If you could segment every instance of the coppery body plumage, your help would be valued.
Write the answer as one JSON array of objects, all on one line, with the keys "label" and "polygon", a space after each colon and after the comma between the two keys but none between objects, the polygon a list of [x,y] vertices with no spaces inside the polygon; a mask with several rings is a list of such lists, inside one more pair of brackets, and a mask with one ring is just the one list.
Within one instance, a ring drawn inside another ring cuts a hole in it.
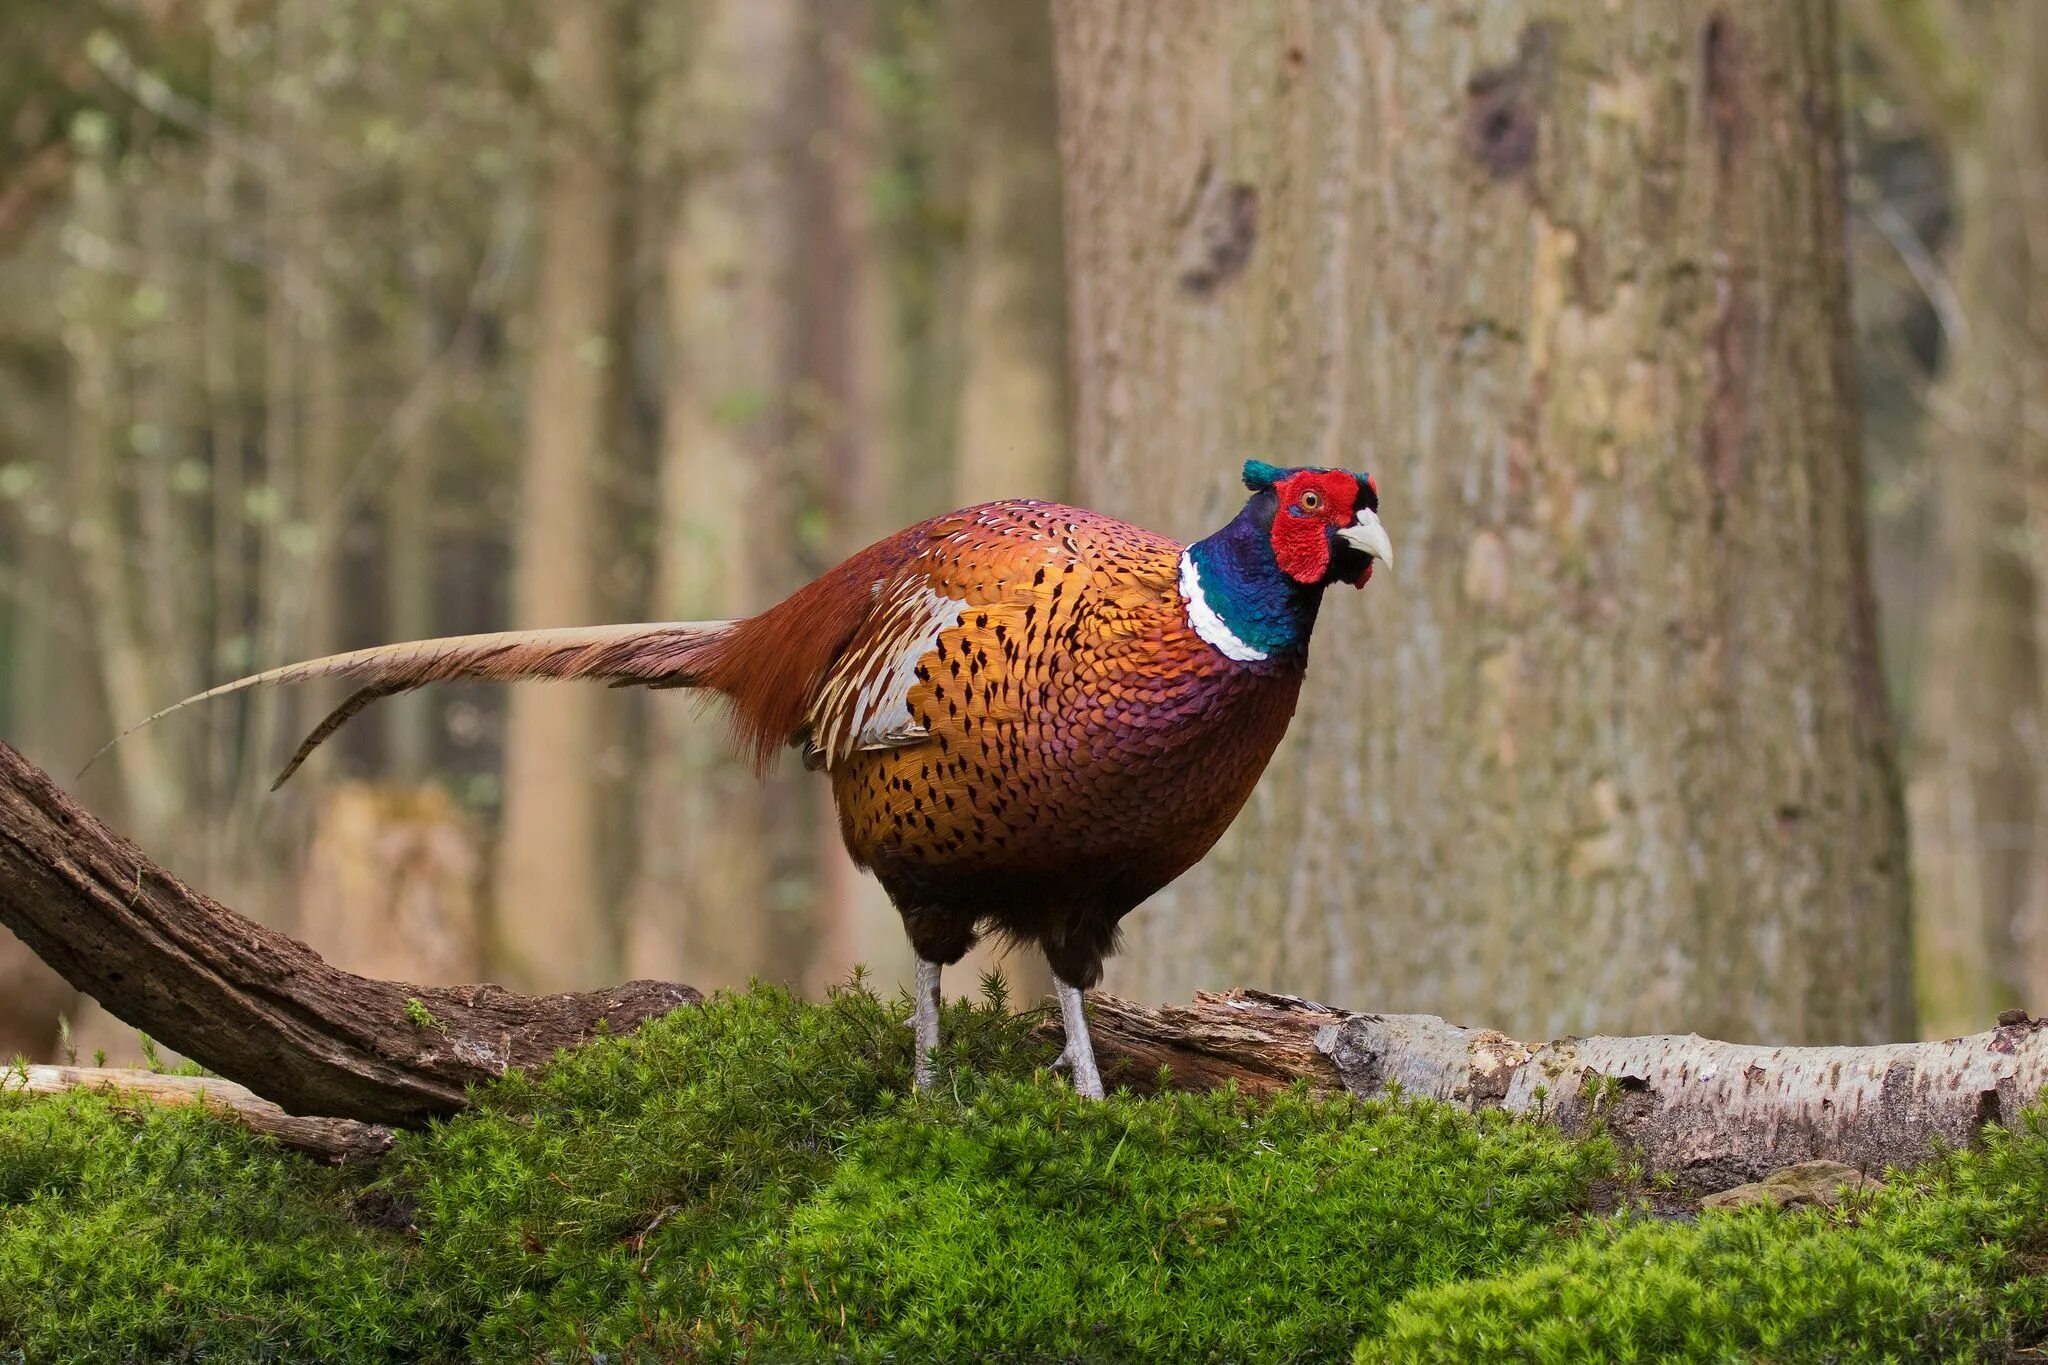
[{"label": "coppery body plumage", "polygon": [[[909,532],[928,541],[901,574],[965,607],[916,664],[907,703],[923,741],[827,756],[846,846],[889,890],[922,957],[944,964],[957,961],[975,941],[978,921],[1043,948],[1060,979],[1085,988],[1096,983],[1118,919],[1203,856],[1240,809],[1287,727],[1303,676],[1302,657],[1239,665],[1221,655],[1193,630],[1177,585],[1180,544],[1106,517],[1050,503],[1010,502],[975,508]],[[856,635],[847,657],[894,649],[893,637]]]},{"label": "coppery body plumage", "polygon": [[1253,463],[1245,473],[1253,498],[1233,523],[1193,547],[1082,509],[1035,501],[994,502],[923,522],[864,550],[762,614],[736,622],[685,622],[518,632],[381,647],[271,671],[201,695],[326,676],[357,679],[363,686],[295,754],[285,777],[334,729],[376,698],[450,678],[556,678],[715,691],[730,701],[740,744],[764,765],[786,743],[830,775],[846,847],[888,890],[919,956],[919,1069],[936,1037],[937,974],[990,930],[1043,948],[1058,980],[1077,1086],[1100,1093],[1078,993],[1096,983],[1122,917],[1204,855],[1240,810],[1285,732],[1305,677],[1308,637],[1327,585],[1363,581],[1388,552],[1371,480],[1336,470],[1281,470]]}]

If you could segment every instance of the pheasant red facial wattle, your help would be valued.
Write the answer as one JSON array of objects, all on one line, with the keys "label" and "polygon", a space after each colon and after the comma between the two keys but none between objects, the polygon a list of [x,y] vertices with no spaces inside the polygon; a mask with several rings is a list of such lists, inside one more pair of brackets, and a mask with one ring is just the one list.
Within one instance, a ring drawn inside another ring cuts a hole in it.
[{"label": "pheasant red facial wattle", "polygon": [[1364,581],[1392,555],[1371,477],[1333,469],[1283,469],[1254,460],[1243,471],[1252,497],[1227,525],[1189,546],[1085,509],[1027,500],[993,502],[922,522],[861,551],[767,611],[743,620],[572,627],[433,640],[357,651],[244,678],[167,709],[261,684],[346,677],[359,687],[302,745],[285,774],[372,700],[443,680],[556,678],[707,691],[730,704],[741,744],[765,760],[786,744],[830,777],[846,848],[889,892],[919,958],[915,1013],[919,1084],[930,1081],[941,973],[987,932],[1040,946],[1053,969],[1069,1043],[1063,1059],[1083,1093],[1103,1093],[1081,1003],[1116,943],[1120,919],[1206,854],[1241,809],[1292,719],[1325,587]]},{"label": "pheasant red facial wattle", "polygon": [[1332,529],[1352,523],[1360,485],[1357,477],[1343,470],[1305,470],[1292,474],[1275,485],[1277,508],[1273,529],[1273,543],[1276,559],[1283,571],[1300,584],[1322,581],[1332,560]]}]

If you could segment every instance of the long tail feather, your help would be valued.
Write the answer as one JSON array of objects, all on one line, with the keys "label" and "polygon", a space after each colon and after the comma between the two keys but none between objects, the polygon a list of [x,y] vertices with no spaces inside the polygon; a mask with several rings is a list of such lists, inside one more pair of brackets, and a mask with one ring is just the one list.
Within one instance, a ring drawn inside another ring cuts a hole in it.
[{"label": "long tail feather", "polygon": [[616,686],[690,687],[706,662],[706,647],[729,631],[731,621],[626,624],[506,632],[436,639],[375,647],[289,665],[241,678],[182,700],[129,727],[94,754],[87,768],[123,739],[189,706],[254,687],[339,678],[363,684],[307,738],[274,785],[282,785],[320,744],[373,701],[433,683],[459,680],[502,681],[533,679],[609,681]]}]

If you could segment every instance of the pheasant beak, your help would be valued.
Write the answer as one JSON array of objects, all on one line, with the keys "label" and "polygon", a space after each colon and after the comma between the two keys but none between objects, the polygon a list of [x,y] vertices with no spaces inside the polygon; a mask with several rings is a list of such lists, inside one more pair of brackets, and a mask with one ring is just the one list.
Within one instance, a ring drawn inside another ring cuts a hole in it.
[{"label": "pheasant beak", "polygon": [[1384,565],[1391,565],[1391,541],[1375,511],[1368,509],[1360,509],[1351,525],[1338,529],[1337,534],[1346,544]]}]

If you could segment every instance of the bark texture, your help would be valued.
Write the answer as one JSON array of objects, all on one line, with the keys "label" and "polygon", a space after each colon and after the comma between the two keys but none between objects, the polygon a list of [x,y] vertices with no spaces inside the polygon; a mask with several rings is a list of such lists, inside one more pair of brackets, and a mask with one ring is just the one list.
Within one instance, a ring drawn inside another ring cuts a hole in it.
[{"label": "bark texture", "polygon": [[124,1020],[224,1076],[250,1086],[291,1112],[408,1125],[463,1107],[466,1089],[517,1067],[533,1066],[601,1031],[619,1032],[702,997],[690,988],[645,980],[585,995],[521,996],[492,985],[427,988],[361,977],[333,968],[305,946],[242,917],[182,884],[76,804],[9,746],[0,742],[0,920],[52,967]]},{"label": "bark texture", "polygon": [[[604,449],[617,263],[619,39],[613,0],[561,0],[554,5],[552,119],[544,196],[515,585],[515,624],[540,627],[578,624],[596,619],[594,482]],[[541,989],[588,985],[601,978],[612,957],[599,915],[603,902],[595,765],[601,742],[597,714],[603,695],[589,688],[517,688],[509,699],[505,752],[505,808],[495,901],[497,947],[514,979]]]},{"label": "bark texture", "polygon": [[1056,2],[1080,483],[1087,504],[1187,538],[1221,523],[1243,496],[1235,477],[1245,457],[1372,469],[1400,555],[1396,572],[1326,604],[1302,711],[1260,790],[1220,850],[1134,918],[1109,984],[1157,1000],[1215,978],[1494,1017],[1523,1033],[1692,1027],[1741,1038],[1888,1040],[1912,1029],[1902,802],[1874,641],[1846,319],[1833,5],[1753,0],[1612,6],[1501,0],[1457,10],[1394,2]]},{"label": "bark texture", "polygon": [[1700,1189],[1726,1189],[1799,1162],[1827,1159],[1873,1171],[1921,1162],[1942,1148],[1968,1144],[1986,1123],[2009,1122],[2048,1085],[2048,1023],[2014,1011],[1995,1031],[1932,1042],[1852,1047],[1763,1047],[1679,1035],[1569,1038],[1533,1045],[1493,1030],[1460,1026],[1431,1015],[1349,1013],[1294,997],[1235,991],[1199,994],[1191,1006],[1154,1009],[1104,996],[1090,1001],[1091,1028],[1108,1083],[1151,1089],[1164,1065],[1175,1087],[1202,1088],[1227,1082],[1258,1092],[1302,1080],[1318,1091],[1426,1096],[1469,1109],[1500,1108],[1582,1131],[1596,1120],[1655,1169],[1680,1173]]}]

